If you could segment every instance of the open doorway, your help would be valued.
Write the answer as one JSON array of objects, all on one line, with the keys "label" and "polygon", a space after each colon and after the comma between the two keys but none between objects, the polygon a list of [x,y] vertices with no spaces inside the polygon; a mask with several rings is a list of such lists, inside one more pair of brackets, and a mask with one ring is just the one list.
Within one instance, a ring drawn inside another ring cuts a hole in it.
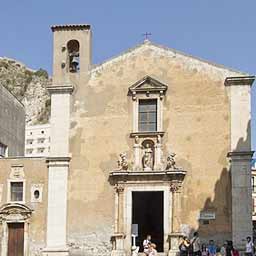
[{"label": "open doorway", "polygon": [[163,216],[164,215],[163,198],[164,194],[163,191],[141,191],[139,192],[132,192],[132,224],[138,224],[138,236],[136,240],[137,246],[140,246],[140,251],[143,251],[143,247],[142,245],[144,240],[149,233],[152,238],[152,242],[156,244],[158,252],[163,252],[163,244],[164,230],[163,232],[164,227]]}]

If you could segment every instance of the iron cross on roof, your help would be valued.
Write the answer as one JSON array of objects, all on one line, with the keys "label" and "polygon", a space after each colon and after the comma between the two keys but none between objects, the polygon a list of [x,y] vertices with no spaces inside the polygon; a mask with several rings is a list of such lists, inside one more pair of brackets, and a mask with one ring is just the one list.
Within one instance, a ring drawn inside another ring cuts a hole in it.
[{"label": "iron cross on roof", "polygon": [[141,34],[144,36],[144,40],[148,40],[148,37],[152,35],[150,32],[145,32],[147,33]]}]

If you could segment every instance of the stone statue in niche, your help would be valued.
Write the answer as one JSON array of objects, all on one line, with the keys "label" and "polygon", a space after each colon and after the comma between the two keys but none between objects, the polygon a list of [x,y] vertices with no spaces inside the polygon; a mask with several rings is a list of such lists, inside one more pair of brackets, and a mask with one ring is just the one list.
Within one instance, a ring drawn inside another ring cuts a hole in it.
[{"label": "stone statue in niche", "polygon": [[176,154],[174,153],[169,153],[169,155],[167,157],[167,161],[166,170],[172,169],[176,169],[176,163],[174,157],[175,159]]},{"label": "stone statue in niche", "polygon": [[121,153],[120,155],[120,159],[118,161],[118,169],[121,170],[128,170],[128,164],[127,157],[126,153]]},{"label": "stone statue in niche", "polygon": [[146,146],[144,150],[144,154],[142,160],[144,170],[152,170],[153,168],[153,153],[152,149],[151,149],[149,144],[146,144]]}]

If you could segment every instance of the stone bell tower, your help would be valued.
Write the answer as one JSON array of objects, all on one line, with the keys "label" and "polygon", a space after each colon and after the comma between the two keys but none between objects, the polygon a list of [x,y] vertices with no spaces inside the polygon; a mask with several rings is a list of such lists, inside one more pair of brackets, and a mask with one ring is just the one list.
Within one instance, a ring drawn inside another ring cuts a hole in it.
[{"label": "stone bell tower", "polygon": [[90,51],[90,46],[91,34],[89,25],[61,25],[52,27],[53,35],[53,75],[52,84],[47,88],[51,96],[51,117],[50,121],[51,127],[51,149],[49,158],[47,159],[48,165],[48,195],[47,228],[46,247],[43,252],[46,255],[68,255],[68,251],[66,238],[67,214],[67,199],[68,177],[70,159],[69,148],[70,110],[72,93],[75,87],[79,85],[82,76],[87,76],[90,65],[91,56]]},{"label": "stone bell tower", "polygon": [[68,82],[77,81],[83,76],[87,75],[89,69],[91,64],[91,32],[90,25],[81,24],[79,25],[60,25],[52,26],[53,36],[53,84],[57,85],[63,84]]}]

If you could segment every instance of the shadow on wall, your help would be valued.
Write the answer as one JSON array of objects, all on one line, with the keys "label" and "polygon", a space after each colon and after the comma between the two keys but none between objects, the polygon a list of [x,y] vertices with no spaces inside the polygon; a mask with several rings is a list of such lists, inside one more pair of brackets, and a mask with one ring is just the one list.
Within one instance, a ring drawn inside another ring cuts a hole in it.
[{"label": "shadow on wall", "polygon": [[[204,206],[201,210],[202,217],[206,217],[198,220],[198,230],[193,229],[189,230],[189,237],[192,237],[195,231],[199,232],[199,235],[202,242],[208,244],[209,240],[212,239],[215,241],[216,245],[221,246],[225,240],[232,240],[232,198],[231,191],[232,187],[231,178],[231,169],[223,168],[221,174],[219,178],[215,184],[214,193],[214,197],[212,200],[209,196],[205,201]],[[234,151],[246,151],[250,150],[251,138],[251,122],[249,121],[247,126],[247,130],[246,139],[240,138]]]}]

